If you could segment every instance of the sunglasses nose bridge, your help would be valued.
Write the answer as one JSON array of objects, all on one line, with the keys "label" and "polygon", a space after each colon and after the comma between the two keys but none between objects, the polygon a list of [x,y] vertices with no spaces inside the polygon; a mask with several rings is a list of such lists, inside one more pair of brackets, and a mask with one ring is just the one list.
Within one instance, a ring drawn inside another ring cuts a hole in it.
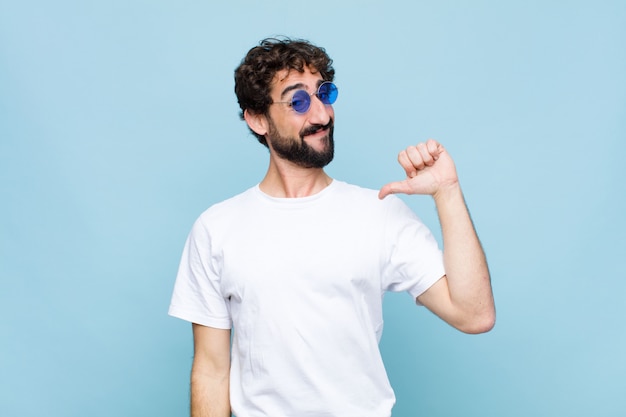
[{"label": "sunglasses nose bridge", "polygon": [[317,91],[309,96],[311,100],[309,104],[309,108],[307,113],[309,114],[309,121],[315,124],[326,125],[330,120],[331,116],[329,112],[333,110],[329,110],[330,105],[325,104],[320,98]]}]

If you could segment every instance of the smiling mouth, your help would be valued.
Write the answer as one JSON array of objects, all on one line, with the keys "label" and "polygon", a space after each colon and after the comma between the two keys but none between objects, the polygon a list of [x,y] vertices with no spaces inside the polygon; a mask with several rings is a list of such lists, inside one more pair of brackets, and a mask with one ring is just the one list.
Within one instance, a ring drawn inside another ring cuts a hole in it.
[{"label": "smiling mouth", "polygon": [[301,134],[301,138],[308,136],[314,135],[320,132],[322,132],[327,133],[333,125],[333,121],[331,120],[328,124],[324,125],[317,125],[311,126],[304,130]]},{"label": "smiling mouth", "polygon": [[328,129],[324,128],[319,128],[321,129],[316,129],[316,130],[312,132],[305,136],[310,136],[315,135],[321,132],[323,133],[327,133],[328,131]]}]

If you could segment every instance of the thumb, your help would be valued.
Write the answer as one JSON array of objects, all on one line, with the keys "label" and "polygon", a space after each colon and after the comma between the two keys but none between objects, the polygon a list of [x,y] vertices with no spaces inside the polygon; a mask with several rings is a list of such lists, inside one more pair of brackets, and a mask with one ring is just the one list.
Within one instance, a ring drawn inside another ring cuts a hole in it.
[{"label": "thumb", "polygon": [[387,196],[391,194],[402,193],[409,193],[410,191],[406,180],[403,181],[393,182],[385,185],[381,188],[378,195],[379,199],[383,199]]}]

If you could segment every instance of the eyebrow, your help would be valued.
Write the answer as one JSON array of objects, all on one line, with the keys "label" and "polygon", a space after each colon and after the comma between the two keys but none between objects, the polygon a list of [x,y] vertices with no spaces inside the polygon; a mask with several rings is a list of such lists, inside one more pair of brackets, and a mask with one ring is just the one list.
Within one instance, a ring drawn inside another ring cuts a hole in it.
[{"label": "eyebrow", "polygon": [[[281,93],[280,98],[284,99],[287,94],[291,91],[299,89],[303,89],[306,90],[306,85],[302,83],[298,83],[293,85],[292,85],[285,88]],[[322,83],[326,82],[325,80],[321,79],[317,81],[316,90],[317,90]]]},{"label": "eyebrow", "polygon": [[291,91],[298,89],[302,89],[306,86],[302,83],[299,83],[292,85],[285,88],[281,93],[281,99],[285,98],[285,95]]}]

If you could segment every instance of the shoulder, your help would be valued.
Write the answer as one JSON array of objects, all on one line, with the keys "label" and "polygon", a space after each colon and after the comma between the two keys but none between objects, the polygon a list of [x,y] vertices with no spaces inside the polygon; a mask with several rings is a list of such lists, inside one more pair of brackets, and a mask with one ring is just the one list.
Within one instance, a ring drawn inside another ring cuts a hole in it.
[{"label": "shoulder", "polygon": [[216,203],[207,208],[200,216],[219,216],[247,206],[254,200],[255,194],[255,187],[252,187],[244,191],[225,200]]},{"label": "shoulder", "polygon": [[342,197],[346,199],[356,199],[359,201],[367,201],[371,203],[377,202],[381,201],[377,197],[378,191],[341,181],[337,180],[333,180],[333,194],[336,198],[338,197]]},{"label": "shoulder", "polygon": [[334,195],[343,199],[348,202],[387,211],[411,211],[405,203],[398,197],[394,195],[390,195],[383,199],[382,200],[378,198],[379,190],[371,189],[340,181],[334,180],[335,191]]},{"label": "shoulder", "polygon": [[229,223],[233,219],[239,218],[244,215],[243,211],[252,209],[255,199],[255,188],[252,187],[234,196],[216,203],[212,205],[199,215],[194,224],[194,228],[200,228],[207,229],[211,225],[224,225]]}]

